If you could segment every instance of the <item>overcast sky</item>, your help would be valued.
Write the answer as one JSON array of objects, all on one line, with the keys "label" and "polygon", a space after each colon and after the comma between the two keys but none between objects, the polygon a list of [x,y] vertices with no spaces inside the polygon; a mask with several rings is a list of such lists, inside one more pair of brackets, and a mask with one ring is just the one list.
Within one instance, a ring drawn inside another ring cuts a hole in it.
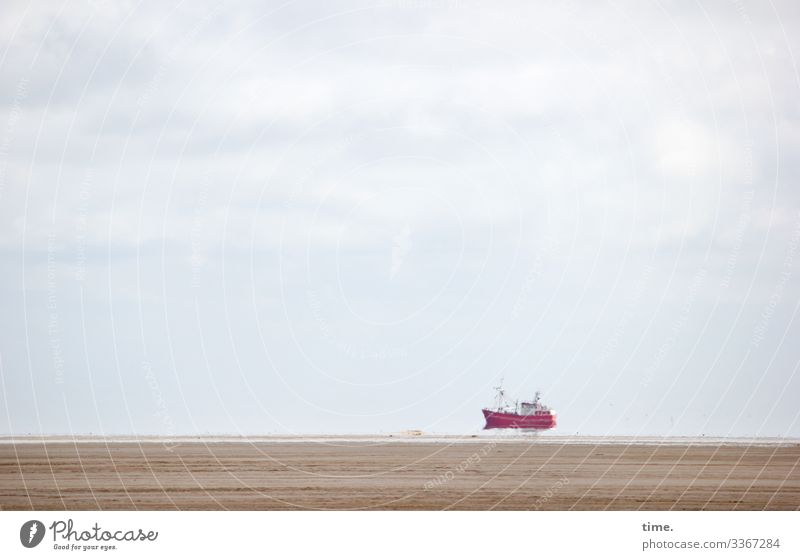
[{"label": "overcast sky", "polygon": [[397,0],[350,2],[89,2],[2,2],[0,21],[0,433],[135,433],[139,434],[384,432],[406,429],[462,433],[476,431],[501,377],[512,396],[528,397],[538,388],[559,415],[559,433],[800,436],[800,327],[797,316],[800,293],[800,82],[797,65],[800,9],[798,2],[515,2]]}]

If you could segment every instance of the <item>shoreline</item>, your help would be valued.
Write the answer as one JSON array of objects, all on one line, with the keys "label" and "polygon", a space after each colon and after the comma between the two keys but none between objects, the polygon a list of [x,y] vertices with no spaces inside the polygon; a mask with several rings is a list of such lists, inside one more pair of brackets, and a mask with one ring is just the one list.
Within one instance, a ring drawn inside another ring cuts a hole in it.
[{"label": "shoreline", "polygon": [[477,434],[426,434],[418,435],[396,434],[362,434],[256,435],[189,435],[171,436],[149,435],[118,435],[102,436],[90,435],[0,436],[0,445],[77,444],[107,443],[112,444],[227,444],[270,444],[381,443],[462,444],[489,442],[564,445],[692,446],[699,446],[785,447],[800,446],[800,438],[790,437],[701,437],[679,436],[569,436],[527,433],[498,433],[494,430]]}]

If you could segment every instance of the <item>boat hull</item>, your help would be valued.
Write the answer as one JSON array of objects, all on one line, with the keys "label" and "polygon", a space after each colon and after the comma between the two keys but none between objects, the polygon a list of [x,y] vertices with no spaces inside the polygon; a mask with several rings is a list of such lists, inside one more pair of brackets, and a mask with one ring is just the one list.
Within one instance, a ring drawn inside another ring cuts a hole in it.
[{"label": "boat hull", "polygon": [[484,429],[513,429],[544,430],[551,429],[556,426],[556,415],[552,413],[531,415],[520,415],[483,409],[483,413],[486,420],[486,424]]}]

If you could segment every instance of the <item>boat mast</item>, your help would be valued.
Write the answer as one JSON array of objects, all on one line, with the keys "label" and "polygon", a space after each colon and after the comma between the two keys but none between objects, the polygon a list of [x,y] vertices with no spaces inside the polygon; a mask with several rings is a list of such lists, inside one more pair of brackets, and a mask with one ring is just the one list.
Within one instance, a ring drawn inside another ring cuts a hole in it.
[{"label": "boat mast", "polygon": [[497,393],[496,398],[496,410],[502,410],[503,405],[505,400],[504,395],[504,391],[502,387],[504,379],[502,377],[499,384],[496,388]]}]

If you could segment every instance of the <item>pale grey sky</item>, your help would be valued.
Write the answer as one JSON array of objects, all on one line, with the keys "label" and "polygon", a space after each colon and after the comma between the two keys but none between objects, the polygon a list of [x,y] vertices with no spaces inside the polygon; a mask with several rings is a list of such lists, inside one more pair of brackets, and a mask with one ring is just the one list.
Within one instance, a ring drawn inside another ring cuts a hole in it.
[{"label": "pale grey sky", "polygon": [[800,436],[800,328],[796,317],[800,291],[800,82],[797,65],[800,6],[795,2],[520,2],[422,1],[348,2],[3,2],[0,13],[0,433],[155,433],[382,432],[405,429],[460,433],[478,430],[499,378],[520,398],[540,389],[559,414],[559,433]]}]

